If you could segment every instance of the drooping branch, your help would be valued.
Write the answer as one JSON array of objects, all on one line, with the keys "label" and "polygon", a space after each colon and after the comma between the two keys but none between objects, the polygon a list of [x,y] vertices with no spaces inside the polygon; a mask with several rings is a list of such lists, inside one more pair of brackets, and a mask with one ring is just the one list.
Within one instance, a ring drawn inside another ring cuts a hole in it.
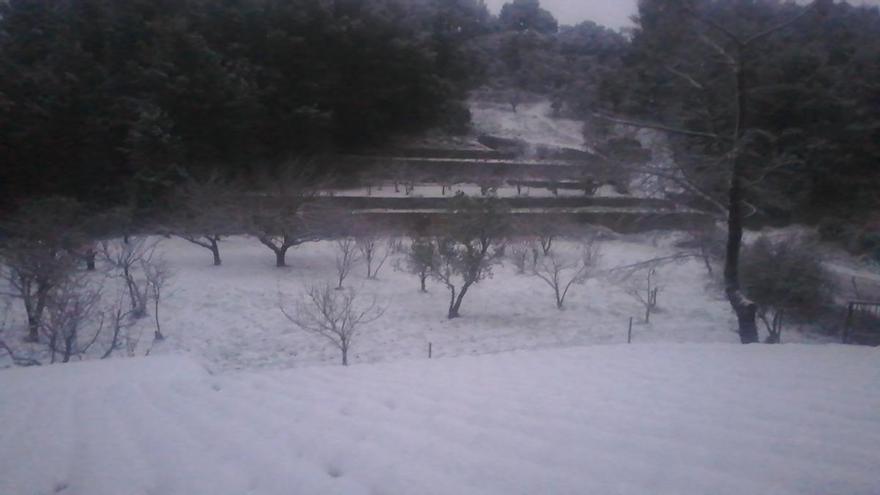
[{"label": "drooping branch", "polygon": [[693,130],[665,125],[666,124],[645,122],[627,119],[607,115],[597,112],[592,112],[594,117],[610,122],[626,126],[653,129],[686,136],[707,138],[712,139],[725,139],[717,134],[710,132]]}]

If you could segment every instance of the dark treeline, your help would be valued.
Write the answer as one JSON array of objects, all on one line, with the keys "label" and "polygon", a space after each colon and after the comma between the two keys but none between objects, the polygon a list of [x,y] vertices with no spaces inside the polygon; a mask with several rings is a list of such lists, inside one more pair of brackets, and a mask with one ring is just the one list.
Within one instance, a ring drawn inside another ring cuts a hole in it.
[{"label": "dark treeline", "polygon": [[[636,29],[621,34],[590,22],[564,27],[535,0],[514,0],[493,17],[479,0],[5,0],[0,7],[0,206],[9,207],[34,196],[63,195],[94,203],[142,205],[190,174],[217,169],[231,175],[255,175],[308,153],[355,150],[385,142],[392,136],[432,129],[465,133],[470,119],[464,102],[469,90],[486,85],[515,105],[525,93],[548,97],[562,114],[588,121],[587,138],[598,150],[620,136],[599,114],[723,134],[734,125],[735,86],[723,51],[735,47],[703,20],[735,33],[756,33],[811,11],[747,48],[749,93],[749,204],[770,219],[815,221],[827,215],[847,216],[875,205],[880,184],[880,16],[877,9],[823,1],[809,8],[778,0],[641,0]],[[723,201],[725,175],[714,165],[725,154],[718,139],[670,138],[675,157],[703,190]]]},{"label": "dark treeline", "polygon": [[[607,114],[634,117],[642,121],[659,122],[679,128],[719,134],[728,139],[736,123],[736,81],[731,58],[742,59],[747,107],[743,108],[745,133],[739,147],[746,157],[745,188],[749,204],[766,217],[786,221],[815,221],[827,216],[868,218],[878,205],[880,186],[880,14],[876,7],[854,7],[848,4],[819,1],[807,6],[776,0],[748,1],[712,0],[641,0],[638,22],[612,91],[604,93],[600,103]],[[676,159],[711,194],[724,189],[727,177],[717,173],[717,165],[729,148],[729,142],[670,134]],[[738,36],[749,44],[740,47],[731,35]]]},{"label": "dark treeline", "polygon": [[473,0],[138,0],[12,0],[0,2],[0,194],[7,206],[18,199],[52,194],[108,203],[140,201],[191,171],[206,168],[252,173],[299,155],[333,149],[345,149],[379,142],[394,132],[413,132],[437,126],[460,131],[470,120],[462,100],[471,84],[472,61],[462,47],[467,40],[484,32],[489,13]]}]

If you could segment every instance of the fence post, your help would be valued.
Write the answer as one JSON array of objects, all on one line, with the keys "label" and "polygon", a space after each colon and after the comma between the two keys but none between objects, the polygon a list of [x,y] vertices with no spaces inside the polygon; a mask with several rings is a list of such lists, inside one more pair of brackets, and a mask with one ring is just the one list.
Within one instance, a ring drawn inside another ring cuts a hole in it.
[{"label": "fence post", "polygon": [[630,344],[631,342],[632,336],[632,332],[633,318],[631,317],[630,316],[629,321],[627,339],[627,343]]}]

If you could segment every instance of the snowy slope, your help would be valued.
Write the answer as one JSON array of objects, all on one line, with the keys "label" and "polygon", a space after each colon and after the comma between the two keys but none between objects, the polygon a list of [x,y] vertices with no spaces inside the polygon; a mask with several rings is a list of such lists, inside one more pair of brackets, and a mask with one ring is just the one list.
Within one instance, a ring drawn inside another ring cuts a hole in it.
[{"label": "snowy slope", "polygon": [[78,363],[34,369],[17,369],[0,372],[0,494],[11,495],[62,493],[66,495],[421,494],[675,494],[874,495],[880,492],[880,353],[874,349],[839,346],[747,346],[717,344],[658,344],[574,348],[380,364],[210,375],[184,357],[158,357]]},{"label": "snowy slope", "polygon": [[584,150],[583,123],[576,120],[553,117],[550,101],[524,102],[519,105],[516,113],[512,112],[509,104],[479,100],[472,100],[469,105],[473,127],[478,134],[487,134],[499,137],[522,140],[533,145],[544,145]]}]

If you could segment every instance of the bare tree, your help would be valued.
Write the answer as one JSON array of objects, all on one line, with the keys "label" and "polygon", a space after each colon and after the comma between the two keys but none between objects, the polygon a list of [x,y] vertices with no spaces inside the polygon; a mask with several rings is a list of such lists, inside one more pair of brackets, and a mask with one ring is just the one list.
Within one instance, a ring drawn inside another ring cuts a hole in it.
[{"label": "bare tree", "polygon": [[391,247],[378,236],[370,233],[356,235],[356,244],[361,254],[362,258],[365,262],[367,278],[373,280],[377,279],[378,274],[391,253]]},{"label": "bare tree", "polygon": [[79,223],[78,227],[82,232],[82,241],[71,252],[85,263],[87,271],[94,271],[96,267],[96,262],[100,254],[100,241],[117,237],[127,238],[131,234],[133,225],[133,213],[130,207],[122,206],[104,210],[88,211]]},{"label": "bare tree", "polygon": [[506,208],[495,198],[469,198],[459,193],[453,201],[449,213],[449,224],[445,236],[435,241],[435,249],[437,260],[431,274],[433,278],[445,284],[450,292],[450,298],[447,317],[451,319],[459,317],[462,301],[471,286],[491,276],[493,266],[500,263],[504,252],[509,221]]},{"label": "bare tree", "polygon": [[52,291],[70,277],[74,270],[76,258],[70,252],[83,241],[78,227],[80,217],[80,206],[76,201],[65,198],[47,198],[26,203],[8,219],[4,219],[2,226],[10,237],[0,244],[0,277],[6,281],[10,296],[21,299],[25,307],[28,326],[27,341],[36,342],[39,338],[39,330],[45,308]]},{"label": "bare tree", "polygon": [[621,281],[621,285],[624,292],[640,303],[644,307],[645,311],[644,324],[650,323],[650,315],[657,307],[657,297],[662,288],[658,283],[657,267],[648,265],[644,269],[631,272]]},{"label": "bare tree", "polygon": [[335,262],[336,262],[337,278],[338,283],[336,289],[342,290],[344,281],[360,258],[357,252],[356,240],[347,237],[336,241],[337,250]]},{"label": "bare tree", "polygon": [[525,274],[529,258],[533,248],[532,243],[525,241],[520,241],[508,245],[507,248],[509,252],[509,256],[517,270],[517,274]]},{"label": "bare tree", "polygon": [[221,178],[216,172],[202,180],[191,179],[181,186],[176,192],[178,211],[173,223],[174,234],[191,243],[206,249],[212,253],[214,266],[220,266],[222,262],[219,245],[223,238],[242,231],[243,221],[241,217],[240,193],[231,183]]},{"label": "bare tree", "polygon": [[[75,277],[53,290],[47,308],[46,318],[42,321],[41,329],[46,337],[50,355],[50,362],[54,363],[59,359],[65,363],[75,356],[80,356],[88,351],[97,340],[103,329],[104,321],[100,316],[101,289],[92,287],[83,277]],[[99,320],[91,336],[83,340],[83,327],[89,323],[94,323],[95,318]]]},{"label": "bare tree", "polygon": [[713,265],[724,258],[724,251],[725,247],[724,234],[717,228],[713,225],[704,225],[700,226],[696,226],[686,231],[685,238],[676,244],[677,247],[692,250],[703,262],[709,276],[714,276],[714,270]]},{"label": "bare tree", "polygon": [[159,240],[151,239],[145,236],[130,236],[127,242],[123,239],[117,239],[100,242],[100,255],[110,268],[111,274],[123,280],[127,288],[132,316],[136,318],[140,318],[146,315],[146,307],[148,302],[149,290],[147,282],[138,277],[140,268],[142,270],[144,263],[149,263],[154,255]]},{"label": "bare tree", "polygon": [[14,365],[21,366],[38,366],[42,364],[36,359],[19,356],[2,338],[2,334],[6,330],[7,320],[10,313],[10,303],[5,300],[0,308],[0,314],[3,314],[0,318],[0,351],[4,351],[8,354]]},{"label": "bare tree", "polygon": [[307,242],[319,240],[320,236],[317,227],[317,220],[306,207],[316,199],[320,193],[320,184],[315,178],[311,167],[297,162],[286,167],[275,177],[264,181],[266,193],[255,197],[256,203],[256,210],[250,219],[249,228],[262,244],[269,248],[275,255],[277,267],[286,267],[286,254],[289,249]]},{"label": "bare tree", "polygon": [[164,336],[161,330],[160,317],[160,307],[163,290],[172,276],[171,272],[164,260],[157,260],[150,258],[141,260],[141,265],[145,280],[145,289],[148,294],[148,298],[152,300],[154,319],[156,330],[154,334],[154,340],[159,341],[164,340]]},{"label": "bare tree", "polygon": [[334,290],[330,284],[310,286],[295,306],[295,312],[285,308],[283,303],[279,303],[279,308],[287,319],[302,330],[322,337],[328,340],[341,351],[342,364],[348,366],[348,354],[354,339],[362,326],[377,320],[384,314],[385,308],[379,306],[375,298],[368,302],[361,304],[356,291],[350,288],[340,291]]},{"label": "bare tree", "polygon": [[548,285],[554,292],[555,300],[557,309],[563,309],[565,299],[571,287],[575,284],[582,284],[594,275],[600,256],[600,244],[591,241],[584,243],[579,257],[567,257],[561,253],[551,252],[541,257],[533,268],[533,274]]},{"label": "bare tree", "polygon": [[6,243],[2,250],[2,257],[4,264],[0,272],[11,292],[7,294],[22,300],[27,318],[28,334],[25,340],[35,342],[39,340],[39,330],[46,307],[53,291],[70,277],[74,268],[74,260],[66,251],[52,247],[26,241],[13,240]]},{"label": "bare tree", "polygon": [[126,339],[130,338],[128,332],[134,325],[134,321],[131,317],[131,310],[127,308],[125,290],[119,290],[112,304],[109,308],[105,308],[103,316],[106,325],[110,335],[110,340],[105,351],[101,356],[101,359],[106,359],[112,356],[114,352],[124,346]]},{"label": "bare tree", "polygon": [[436,263],[435,245],[429,239],[417,237],[411,240],[409,248],[404,253],[403,259],[395,262],[395,269],[418,275],[420,282],[420,292],[427,293],[426,282],[432,271]]}]

